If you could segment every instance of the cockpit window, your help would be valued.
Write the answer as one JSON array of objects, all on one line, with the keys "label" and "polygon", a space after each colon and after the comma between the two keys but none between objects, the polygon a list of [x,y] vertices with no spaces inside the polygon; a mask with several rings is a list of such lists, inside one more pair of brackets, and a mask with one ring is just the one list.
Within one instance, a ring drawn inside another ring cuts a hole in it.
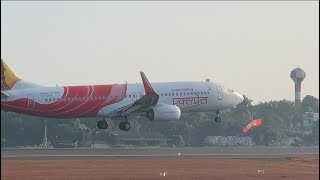
[{"label": "cockpit window", "polygon": [[231,89],[227,89],[229,93],[230,92],[235,92]]}]

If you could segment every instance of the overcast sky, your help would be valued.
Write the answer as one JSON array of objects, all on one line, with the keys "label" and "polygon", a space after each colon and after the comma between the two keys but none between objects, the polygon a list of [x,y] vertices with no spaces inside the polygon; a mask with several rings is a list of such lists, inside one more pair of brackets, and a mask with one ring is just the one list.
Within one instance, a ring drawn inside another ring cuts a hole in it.
[{"label": "overcast sky", "polygon": [[286,99],[294,101],[294,85],[290,77],[291,70],[299,66],[306,72],[306,78],[302,84],[302,97],[308,95],[319,96],[319,2],[315,1],[301,2],[291,1],[273,2],[198,2],[194,1],[178,2],[91,2],[87,1],[71,2],[1,2],[1,55],[12,69],[23,79],[46,85],[74,85],[120,83],[127,81],[131,83],[141,82],[139,72],[144,71],[151,82],[182,81],[203,81],[208,78],[212,81],[217,81],[254,100],[254,104],[265,101]]}]

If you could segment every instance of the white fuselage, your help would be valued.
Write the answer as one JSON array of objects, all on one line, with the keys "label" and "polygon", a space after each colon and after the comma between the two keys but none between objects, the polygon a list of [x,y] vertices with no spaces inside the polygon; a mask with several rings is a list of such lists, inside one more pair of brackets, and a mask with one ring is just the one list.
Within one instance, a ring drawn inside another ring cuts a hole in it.
[{"label": "white fuselage", "polygon": [[[10,111],[44,117],[58,117],[62,118],[85,117],[108,117],[117,109],[128,106],[136,101],[146,93],[142,84],[138,84],[112,85],[106,85],[109,87],[104,87],[104,85],[86,86],[47,87],[39,87],[19,89],[15,89],[3,91],[10,96],[0,100],[4,111]],[[233,108],[243,100],[242,96],[230,89],[224,88],[221,84],[209,82],[166,82],[164,83],[152,83],[153,88],[159,96],[158,104],[165,104],[178,106],[182,112],[199,112],[216,111]],[[108,93],[103,92],[108,90]]]}]

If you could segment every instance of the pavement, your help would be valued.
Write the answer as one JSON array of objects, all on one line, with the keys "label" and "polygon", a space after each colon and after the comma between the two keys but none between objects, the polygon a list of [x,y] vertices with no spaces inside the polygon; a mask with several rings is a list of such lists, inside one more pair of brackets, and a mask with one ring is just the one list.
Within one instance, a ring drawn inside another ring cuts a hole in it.
[{"label": "pavement", "polygon": [[90,149],[1,149],[1,160],[10,160],[15,159],[28,160],[26,159],[34,160],[38,160],[42,159],[46,160],[55,159],[94,159],[135,158],[155,158],[159,157],[192,156],[212,157],[235,158],[281,158],[305,156],[319,156],[319,147],[263,147],[256,146],[252,147],[198,147],[176,148],[130,148],[126,149],[120,148]]}]

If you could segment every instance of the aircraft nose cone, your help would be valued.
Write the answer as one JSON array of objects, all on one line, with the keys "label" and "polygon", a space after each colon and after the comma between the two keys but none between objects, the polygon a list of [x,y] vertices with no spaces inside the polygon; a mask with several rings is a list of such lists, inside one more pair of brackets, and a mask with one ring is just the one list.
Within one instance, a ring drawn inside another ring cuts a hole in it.
[{"label": "aircraft nose cone", "polygon": [[236,98],[237,104],[241,103],[244,99],[244,98],[241,94],[237,93],[236,94]]}]

